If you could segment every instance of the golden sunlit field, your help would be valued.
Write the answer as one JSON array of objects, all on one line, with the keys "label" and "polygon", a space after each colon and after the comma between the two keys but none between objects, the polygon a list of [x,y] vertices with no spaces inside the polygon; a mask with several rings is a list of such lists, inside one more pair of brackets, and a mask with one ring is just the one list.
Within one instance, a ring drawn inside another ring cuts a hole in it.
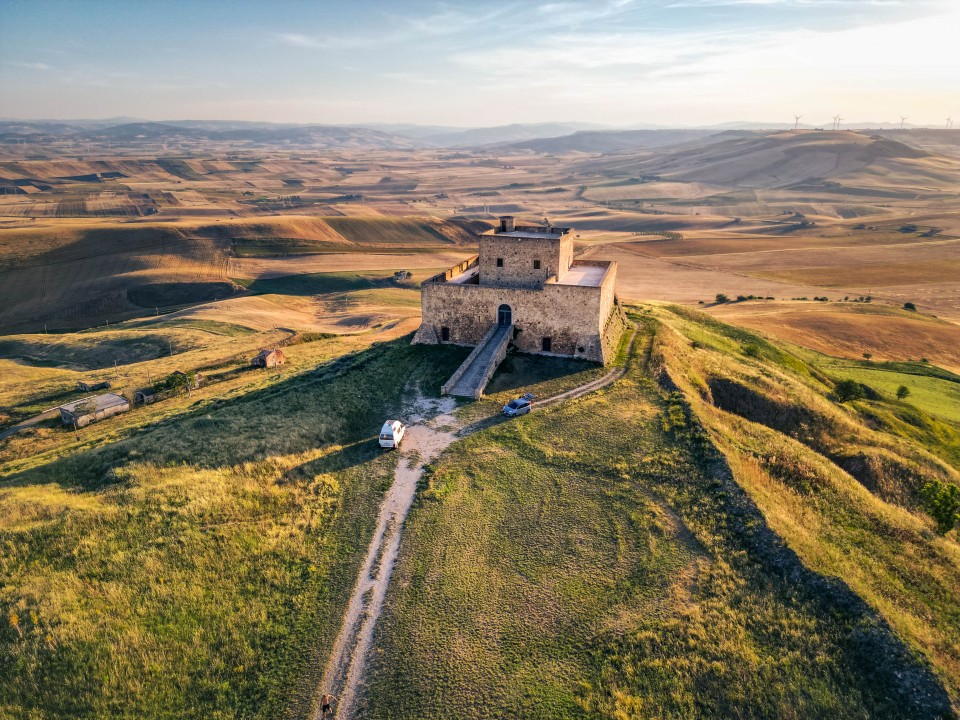
[{"label": "golden sunlit field", "polygon": [[[315,717],[321,684],[337,677],[365,717],[482,717],[494,695],[523,717],[950,717],[960,706],[960,623],[956,608],[960,547],[941,510],[960,479],[960,134],[949,131],[728,131],[645,147],[586,152],[569,137],[449,149],[355,129],[339,144],[150,138],[140,125],[104,141],[55,139],[0,145],[0,593],[0,717]],[[491,396],[472,404],[439,397],[439,389],[470,350],[409,344],[420,322],[420,283],[477,253],[478,238],[501,215],[573,228],[577,257],[618,262],[616,293],[631,321],[613,367],[511,352],[491,381]],[[132,401],[130,411],[79,429],[61,423],[58,407],[92,395],[77,383],[101,383]],[[337,639],[353,613],[352,593],[395,560],[397,577],[383,592],[375,634]],[[376,431],[386,417],[403,418],[438,442],[384,454]],[[403,472],[415,472],[408,523],[376,524]],[[530,388],[553,403],[501,426],[500,406]],[[365,676],[347,678],[337,659],[363,650],[372,647]],[[265,348],[283,352],[283,366],[252,368],[250,359]],[[405,536],[388,562],[380,553],[401,527]]]}]

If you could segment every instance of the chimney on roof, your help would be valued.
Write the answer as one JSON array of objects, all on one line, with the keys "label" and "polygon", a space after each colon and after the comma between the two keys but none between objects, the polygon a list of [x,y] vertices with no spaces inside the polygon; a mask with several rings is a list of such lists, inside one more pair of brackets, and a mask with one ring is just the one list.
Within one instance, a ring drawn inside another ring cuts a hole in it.
[{"label": "chimney on roof", "polygon": [[500,232],[513,232],[515,227],[514,220],[514,216],[500,216]]}]

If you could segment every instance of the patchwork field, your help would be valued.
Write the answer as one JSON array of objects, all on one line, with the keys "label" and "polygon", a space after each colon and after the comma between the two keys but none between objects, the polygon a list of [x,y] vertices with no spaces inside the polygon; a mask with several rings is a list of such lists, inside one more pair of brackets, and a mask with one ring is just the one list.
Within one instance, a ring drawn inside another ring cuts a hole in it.
[{"label": "patchwork field", "polygon": [[710,309],[711,314],[727,322],[761,331],[766,335],[807,347],[827,355],[860,360],[867,354],[877,361],[908,361],[926,358],[932,363],[960,373],[960,325],[912,312],[870,304],[791,302],[768,302],[719,304]]},{"label": "patchwork field", "polygon": [[[560,142],[439,149],[361,129],[314,129],[301,141],[202,140],[189,132],[161,146],[137,126],[108,140],[64,137],[0,145],[0,548],[0,717],[309,718],[386,491],[397,472],[427,461],[419,452],[381,453],[375,432],[387,416],[416,422],[469,349],[409,345],[420,318],[420,283],[477,252],[477,237],[502,214],[574,228],[577,257],[618,261],[617,294],[640,331],[611,368],[511,352],[478,403],[448,404],[447,451],[430,460],[417,491],[356,698],[355,717],[890,717],[955,717],[960,706],[960,549],[945,514],[960,473],[960,132],[738,132],[597,152]],[[111,392],[153,391],[157,400],[74,432],[43,412],[88,396],[79,382],[109,382]],[[505,422],[498,409],[523,390],[548,398],[606,378],[610,385]],[[287,357],[282,368],[252,369],[251,356],[276,347]]]}]

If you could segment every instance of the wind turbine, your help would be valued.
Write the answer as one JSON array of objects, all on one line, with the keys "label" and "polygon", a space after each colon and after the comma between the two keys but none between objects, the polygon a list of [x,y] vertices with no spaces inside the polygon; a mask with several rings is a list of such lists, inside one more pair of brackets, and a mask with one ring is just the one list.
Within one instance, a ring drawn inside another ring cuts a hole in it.
[{"label": "wind turbine", "polygon": [[901,121],[900,128],[901,130],[904,129],[904,124],[906,119],[909,119],[905,116],[901,116]]},{"label": "wind turbine", "polygon": [[947,119],[946,117],[946,128],[944,129],[950,129],[952,125],[952,117],[948,117]]},{"label": "wind turbine", "polygon": [[795,131],[798,127],[799,119],[803,116],[801,115],[795,115],[795,124],[794,129]]},{"label": "wind turbine", "polygon": [[834,129],[839,131],[840,124],[842,120],[842,118],[840,114],[838,114],[835,118],[836,124]]}]

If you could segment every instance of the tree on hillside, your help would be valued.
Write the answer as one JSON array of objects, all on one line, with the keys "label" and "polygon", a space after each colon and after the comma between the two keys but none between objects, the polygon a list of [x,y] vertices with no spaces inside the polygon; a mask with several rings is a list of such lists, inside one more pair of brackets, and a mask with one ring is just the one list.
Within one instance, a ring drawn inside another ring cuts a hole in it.
[{"label": "tree on hillside", "polygon": [[715,301],[717,304],[721,304],[729,302],[729,298],[726,294],[722,293],[718,293],[715,297]]},{"label": "tree on hillside", "polygon": [[897,388],[896,395],[898,399],[903,400],[910,395],[910,391],[908,387],[902,385]]},{"label": "tree on hillside", "polygon": [[945,534],[951,531],[960,519],[960,487],[940,481],[935,479],[925,485],[921,491],[928,511],[937,524],[937,529],[940,534]]},{"label": "tree on hillside", "polygon": [[860,383],[851,379],[845,379],[837,382],[833,392],[840,403],[845,403],[852,400],[858,400],[866,398],[866,388]]},{"label": "tree on hillside", "polygon": [[907,310],[912,311],[916,311],[916,305],[912,302],[907,302],[902,306]]}]

